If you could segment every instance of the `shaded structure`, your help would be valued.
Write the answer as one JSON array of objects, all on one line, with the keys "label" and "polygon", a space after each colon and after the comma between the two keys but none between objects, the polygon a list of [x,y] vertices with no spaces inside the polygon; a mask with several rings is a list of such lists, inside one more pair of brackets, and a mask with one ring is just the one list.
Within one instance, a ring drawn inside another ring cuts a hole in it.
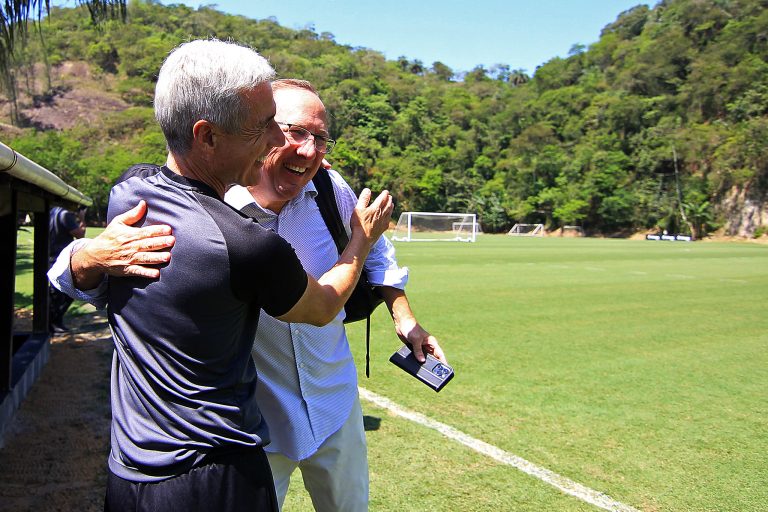
[{"label": "shaded structure", "polygon": [[[0,142],[0,446],[2,446],[4,431],[47,360],[49,351],[48,286],[46,274],[49,260],[49,234],[48,221],[50,208],[58,205],[72,210],[78,205],[91,206],[92,200],[47,170]],[[18,221],[21,216],[32,215],[34,230],[33,271],[33,312],[31,330],[22,332],[14,329],[14,307]]]}]

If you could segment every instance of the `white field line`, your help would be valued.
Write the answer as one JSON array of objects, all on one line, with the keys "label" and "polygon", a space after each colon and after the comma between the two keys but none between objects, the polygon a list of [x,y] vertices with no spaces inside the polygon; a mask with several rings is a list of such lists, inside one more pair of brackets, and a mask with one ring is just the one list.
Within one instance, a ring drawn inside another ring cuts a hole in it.
[{"label": "white field line", "polygon": [[694,276],[683,274],[665,274],[665,277],[676,279],[694,279]]},{"label": "white field line", "polygon": [[617,512],[640,512],[639,510],[617,501],[605,494],[587,487],[568,478],[536,465],[520,457],[500,449],[494,446],[472,437],[452,427],[400,406],[388,399],[359,386],[360,397],[397,415],[421,425],[439,432],[448,438],[463,444],[476,451],[500,462],[511,466],[556,488],[565,493],[605,510]]}]

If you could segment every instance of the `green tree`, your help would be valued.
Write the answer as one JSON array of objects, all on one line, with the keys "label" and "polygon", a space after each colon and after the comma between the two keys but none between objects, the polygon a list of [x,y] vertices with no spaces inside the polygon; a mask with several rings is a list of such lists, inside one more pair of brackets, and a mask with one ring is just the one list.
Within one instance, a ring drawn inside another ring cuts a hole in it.
[{"label": "green tree", "polygon": [[[14,52],[18,53],[18,47],[26,45],[29,21],[32,17],[40,20],[44,11],[47,13],[50,9],[50,0],[15,0],[3,2],[0,6],[0,73],[3,77],[3,89],[12,101],[11,120],[14,125],[19,123],[17,99],[17,79],[14,69]],[[93,22],[98,23],[111,18],[120,17],[125,18],[126,0],[78,0],[78,5],[84,5],[87,9]]]}]

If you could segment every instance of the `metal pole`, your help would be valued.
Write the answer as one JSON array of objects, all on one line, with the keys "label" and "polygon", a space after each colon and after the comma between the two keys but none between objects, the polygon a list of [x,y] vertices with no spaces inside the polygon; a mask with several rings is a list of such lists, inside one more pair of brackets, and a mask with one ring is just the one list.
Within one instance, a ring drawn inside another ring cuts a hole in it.
[{"label": "metal pole", "polygon": [[49,261],[49,218],[50,206],[47,201],[45,211],[35,212],[34,217],[33,296],[33,325],[32,329],[34,333],[47,333],[49,329],[49,298],[47,273]]},{"label": "metal pole", "polygon": [[36,185],[45,190],[66,200],[88,206],[92,206],[92,199],[66,183],[53,173],[22,155],[0,142],[0,173],[4,172],[28,183]]}]

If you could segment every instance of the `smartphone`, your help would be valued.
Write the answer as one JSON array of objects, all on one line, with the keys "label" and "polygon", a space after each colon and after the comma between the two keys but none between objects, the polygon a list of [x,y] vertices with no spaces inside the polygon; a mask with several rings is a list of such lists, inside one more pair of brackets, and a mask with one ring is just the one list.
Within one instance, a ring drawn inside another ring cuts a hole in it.
[{"label": "smartphone", "polygon": [[409,345],[405,344],[390,357],[390,361],[434,390],[438,393],[454,376],[454,371],[452,367],[447,364],[440,361],[430,354],[425,354],[426,360],[423,364],[418,362],[414,355]]}]

